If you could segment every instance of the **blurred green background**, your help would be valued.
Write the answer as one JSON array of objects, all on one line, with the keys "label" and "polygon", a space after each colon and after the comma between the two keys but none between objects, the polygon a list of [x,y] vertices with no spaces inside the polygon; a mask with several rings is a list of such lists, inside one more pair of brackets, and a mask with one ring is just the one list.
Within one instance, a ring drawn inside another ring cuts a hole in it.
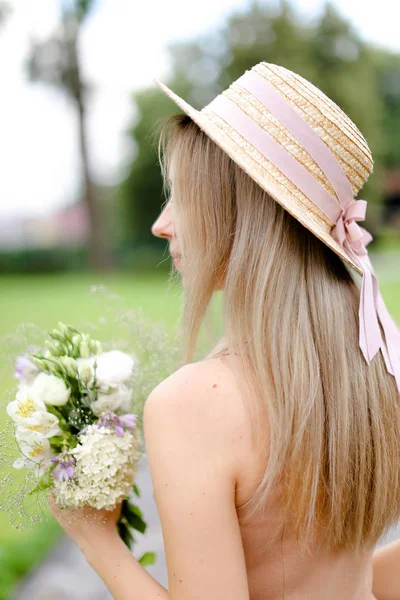
[{"label": "blurred green background", "polygon": [[[37,28],[32,36],[26,27],[25,42],[15,42],[16,51],[22,48],[20,65],[25,87],[40,92],[37,102],[61,97],[75,132],[73,174],[77,182],[57,204],[41,204],[41,190],[34,190],[29,181],[31,155],[18,165],[18,177],[26,182],[25,188],[15,179],[15,190],[29,190],[25,199],[1,192],[0,233],[0,336],[13,333],[21,322],[32,322],[48,330],[60,321],[93,320],[101,315],[101,308],[87,292],[92,284],[105,284],[131,307],[141,307],[147,317],[163,322],[172,333],[176,331],[180,315],[180,284],[168,282],[169,260],[165,241],[153,237],[150,230],[164,199],[154,136],[157,121],[178,110],[153,83],[128,89],[128,112],[122,134],[131,151],[124,154],[124,165],[118,177],[100,178],[93,165],[97,149],[92,132],[96,84],[88,74],[90,67],[91,28],[103,2],[94,0],[47,0],[48,11],[55,9],[53,25],[46,29],[37,26],[35,10],[12,0],[0,4],[0,42],[10,36],[11,24],[26,11]],[[382,278],[382,292],[389,309],[400,321],[400,53],[365,40],[353,23],[339,11],[334,2],[322,4],[318,13],[307,19],[297,11],[297,3],[247,1],[238,9],[225,10],[218,26],[210,27],[200,34],[169,42],[166,52],[169,72],[162,80],[197,108],[201,108],[255,63],[263,60],[283,65],[313,81],[349,114],[367,139],[375,159],[374,173],[360,195],[369,202],[365,226],[375,237],[369,248]],[[0,510],[0,600],[8,599],[14,585],[44,554],[60,531],[52,521],[21,533],[14,529]],[[15,90],[10,83],[3,94],[12,108]],[[3,391],[14,385],[11,373],[0,382]],[[19,149],[25,144],[24,132],[14,127]],[[14,114],[12,110],[0,119],[3,129]],[[145,63],[151,48],[144,47],[140,62]],[[43,117],[43,136],[53,126]],[[111,20],[102,33],[115,35]],[[2,146],[3,166],[7,161],[8,147]],[[5,424],[6,411],[0,412],[0,428]],[[137,57],[130,62],[133,73],[138,66]],[[15,107],[15,120],[25,107]],[[53,165],[48,167],[48,180],[52,178]],[[120,61],[127,61],[122,48]],[[107,38],[101,38],[101,46],[107,45]],[[116,2],[112,15],[120,10]],[[104,69],[108,69],[105,52]]]}]

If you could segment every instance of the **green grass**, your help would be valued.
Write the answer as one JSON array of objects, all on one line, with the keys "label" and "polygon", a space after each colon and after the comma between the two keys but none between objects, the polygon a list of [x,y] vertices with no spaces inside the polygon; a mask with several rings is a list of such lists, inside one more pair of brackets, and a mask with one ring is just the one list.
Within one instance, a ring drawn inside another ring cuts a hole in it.
[{"label": "green grass", "polygon": [[[47,329],[54,327],[59,320],[76,325],[83,320],[93,321],[102,315],[105,307],[89,290],[91,286],[101,283],[107,286],[111,292],[119,295],[124,299],[127,307],[141,307],[145,316],[163,323],[173,333],[180,318],[181,302],[181,291],[179,285],[168,286],[168,276],[165,272],[155,275],[135,275],[120,274],[100,275],[92,274],[37,276],[8,276],[0,277],[0,295],[1,303],[0,336],[14,332],[20,323],[35,323],[42,328]],[[16,581],[42,557],[59,533],[59,527],[51,520],[30,530],[19,532],[12,527],[4,513],[0,512],[0,572],[7,575],[1,578],[0,589],[0,600],[4,600],[10,597],[11,590]],[[382,285],[381,290],[389,310],[400,322],[400,281]],[[15,384],[11,373],[0,382],[0,393],[4,396],[4,391]],[[7,415],[1,409],[0,414],[0,429],[4,427]],[[2,357],[7,352],[7,348],[1,348]],[[0,409],[5,405],[0,402]]]},{"label": "green grass", "polygon": [[127,304],[132,307],[142,307],[147,316],[159,320],[172,327],[179,317],[179,290],[175,284],[168,290],[168,275],[164,273],[157,275],[148,275],[142,274],[138,276],[114,273],[107,275],[81,273],[76,275],[71,274],[32,276],[12,276],[0,277],[0,294],[1,302],[0,335],[14,331],[20,322],[33,322],[42,327],[50,327],[59,321],[72,322],[82,318],[89,319],[100,314],[97,299],[88,291],[92,285],[104,284],[113,292],[125,299]]},{"label": "green grass", "polygon": [[398,324],[400,321],[400,280],[399,282],[387,283],[380,286],[381,292],[384,299],[387,307],[389,311]]}]

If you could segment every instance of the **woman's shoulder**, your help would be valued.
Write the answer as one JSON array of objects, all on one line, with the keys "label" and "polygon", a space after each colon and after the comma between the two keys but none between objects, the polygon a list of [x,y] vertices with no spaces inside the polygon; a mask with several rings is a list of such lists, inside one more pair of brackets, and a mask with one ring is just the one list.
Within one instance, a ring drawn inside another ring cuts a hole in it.
[{"label": "woman's shoulder", "polygon": [[180,368],[160,383],[150,394],[146,401],[144,411],[144,419],[151,413],[168,414],[170,419],[179,421],[182,427],[186,427],[193,431],[201,432],[208,442],[214,444],[218,443],[231,445],[240,454],[243,450],[246,443],[248,426],[246,412],[237,385],[230,369],[224,361],[217,359],[207,359],[187,364]]},{"label": "woman's shoulder", "polygon": [[232,416],[239,416],[235,413],[240,412],[239,405],[235,400],[239,393],[236,383],[231,371],[224,360],[206,358],[200,361],[186,364],[178,369],[158,384],[150,394],[145,404],[164,402],[180,405],[184,403],[188,410],[197,410],[201,407],[213,410],[217,412],[229,407]]}]

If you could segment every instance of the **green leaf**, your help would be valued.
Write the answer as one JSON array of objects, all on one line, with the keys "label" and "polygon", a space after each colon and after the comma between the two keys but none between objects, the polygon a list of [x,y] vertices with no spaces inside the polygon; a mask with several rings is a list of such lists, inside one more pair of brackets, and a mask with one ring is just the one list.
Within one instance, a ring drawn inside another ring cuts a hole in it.
[{"label": "green leaf", "polygon": [[45,490],[50,489],[53,485],[53,479],[49,472],[46,472],[39,480],[37,485],[31,490],[26,495],[30,496]]},{"label": "green leaf", "polygon": [[57,436],[52,436],[49,440],[52,449],[56,451],[56,452],[60,452],[65,449],[65,446],[69,450],[75,447],[79,443],[76,437],[69,433]]},{"label": "green leaf", "polygon": [[138,562],[144,567],[151,565],[156,563],[157,558],[157,554],[153,552],[145,552],[138,560]]},{"label": "green leaf", "polygon": [[62,436],[54,436],[50,438],[49,437],[49,441],[52,449],[57,451],[61,451],[66,441],[64,437]]},{"label": "green leaf", "polygon": [[117,523],[117,527],[119,535],[122,540],[130,550],[131,549],[135,540],[133,535],[129,528],[124,521],[125,520],[121,520]]},{"label": "green leaf", "polygon": [[143,514],[139,506],[129,503],[128,505],[128,509],[139,517],[142,518],[143,518]]},{"label": "green leaf", "polygon": [[138,531],[142,533],[145,533],[147,526],[147,525],[140,516],[136,515],[135,513],[131,511],[127,511],[124,515],[130,526]]},{"label": "green leaf", "polygon": [[140,497],[140,491],[138,486],[135,482],[135,484],[133,484],[133,490],[135,494],[139,497]]}]

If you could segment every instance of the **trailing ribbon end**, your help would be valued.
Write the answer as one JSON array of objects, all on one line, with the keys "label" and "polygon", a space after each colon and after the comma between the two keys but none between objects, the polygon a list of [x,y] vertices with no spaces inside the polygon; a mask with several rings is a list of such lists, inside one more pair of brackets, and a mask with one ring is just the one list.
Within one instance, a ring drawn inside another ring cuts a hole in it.
[{"label": "trailing ribbon end", "polygon": [[[363,276],[360,294],[359,321],[360,325],[360,346],[365,360],[369,364],[380,348],[381,349],[387,371],[395,378],[398,390],[400,394],[400,331],[388,311],[381,295],[377,278],[367,252],[359,257],[353,250],[348,248],[349,254],[356,260],[363,270]],[[384,334],[383,338],[380,324]]]},{"label": "trailing ribbon end", "polygon": [[[363,277],[360,295],[360,307],[359,311],[360,333],[360,347],[368,365],[379,349],[381,349],[387,371],[391,375],[395,377],[396,383],[400,394],[400,332],[387,309],[379,290],[379,284],[371,263],[367,254],[357,258],[363,272]],[[384,334],[383,338],[379,324],[379,322]]]},{"label": "trailing ribbon end", "polygon": [[368,256],[359,256],[354,252],[351,249],[349,253],[360,266],[363,272],[360,294],[359,317],[359,344],[365,359],[369,364],[382,346],[383,341],[379,324],[376,305],[377,295],[377,280],[367,261],[364,259]]},{"label": "trailing ribbon end", "polygon": [[363,273],[360,294],[359,317],[359,345],[365,360],[369,364],[381,348],[387,370],[395,379],[400,394],[400,330],[394,322],[385,305],[379,290],[379,284],[372,265],[369,258],[366,246],[372,239],[371,233],[358,225],[356,221],[364,220],[366,211],[367,201],[353,199],[341,212],[331,233],[332,237],[341,245],[346,252],[360,267]]}]

